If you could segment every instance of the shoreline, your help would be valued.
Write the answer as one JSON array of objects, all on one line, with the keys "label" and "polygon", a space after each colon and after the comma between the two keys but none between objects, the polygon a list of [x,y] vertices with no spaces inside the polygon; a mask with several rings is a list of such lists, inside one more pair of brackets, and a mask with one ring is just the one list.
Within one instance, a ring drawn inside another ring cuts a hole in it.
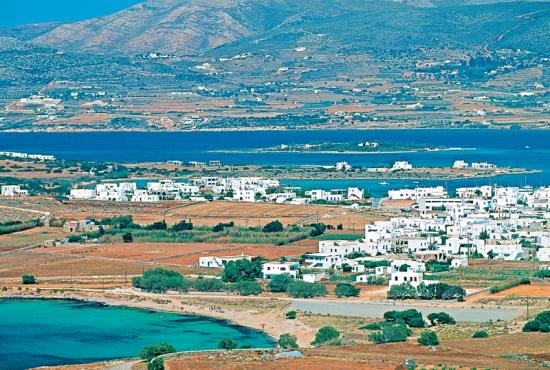
[{"label": "shoreline", "polygon": [[[44,294],[44,288],[38,295],[27,294],[16,295],[18,294],[0,295],[0,300],[19,299],[24,300],[28,299],[45,300],[62,300],[78,302],[95,303],[112,307],[123,307],[131,309],[136,309],[154,312],[161,312],[201,317],[223,322],[230,326],[239,327],[243,327],[249,330],[261,333],[269,338],[273,343],[275,348],[277,338],[280,333],[272,331],[270,327],[264,328],[253,325],[255,321],[248,323],[243,322],[240,318],[232,317],[231,312],[226,313],[226,311],[203,312],[199,309],[192,310],[192,304],[186,304],[182,301],[179,302],[179,307],[171,306],[167,307],[160,303],[154,302],[155,299],[185,298],[187,295],[159,294],[155,295],[151,293],[137,292],[135,293],[143,293],[147,296],[153,296],[140,301],[126,300],[119,298],[106,297],[101,295],[124,293],[115,291],[109,292],[80,291],[76,290],[68,295],[53,294],[53,295]],[[90,293],[93,295],[74,294],[78,292],[83,293]],[[143,297],[143,295],[135,294],[136,297]],[[194,296],[191,298],[198,298]]]},{"label": "shoreline", "polygon": [[363,127],[342,127],[338,126],[316,127],[298,127],[294,128],[282,127],[261,127],[253,128],[249,127],[243,128],[236,127],[220,128],[203,128],[188,130],[158,130],[142,129],[114,130],[110,129],[68,130],[59,129],[55,130],[48,129],[38,130],[28,129],[0,130],[0,134],[3,133],[89,133],[93,132],[100,133],[127,132],[174,133],[189,132],[243,132],[270,131],[278,132],[279,131],[368,131],[394,130],[398,131],[415,130],[461,130],[465,131],[469,130],[514,131],[546,131],[550,130],[550,126],[546,124],[542,124],[542,126],[530,127],[522,127],[518,129],[510,127],[499,126],[477,127],[425,127],[405,126]]}]

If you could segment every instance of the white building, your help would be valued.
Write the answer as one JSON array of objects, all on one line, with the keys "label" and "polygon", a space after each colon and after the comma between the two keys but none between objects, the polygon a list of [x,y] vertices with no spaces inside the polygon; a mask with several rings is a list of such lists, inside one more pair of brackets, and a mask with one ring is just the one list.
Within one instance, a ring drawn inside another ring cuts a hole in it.
[{"label": "white building", "polygon": [[340,162],[337,162],[335,165],[335,169],[338,171],[348,171],[352,169],[352,167],[348,162],[344,161]]},{"label": "white building", "polygon": [[389,284],[390,287],[396,285],[404,284],[407,283],[411,285],[416,288],[423,282],[423,272],[416,272],[409,269],[408,271],[395,271],[391,273]]},{"label": "white building", "polygon": [[300,267],[300,264],[297,262],[267,262],[262,265],[262,275],[264,279],[270,279],[274,276],[284,274],[288,274],[295,278],[296,278]]},{"label": "white building", "polygon": [[392,171],[403,171],[412,170],[413,168],[412,164],[406,161],[395,161],[391,168]]},{"label": "white building", "polygon": [[199,261],[198,263],[199,267],[212,268],[224,268],[227,263],[231,261],[236,261],[244,259],[251,261],[252,257],[248,256],[241,255],[239,256],[222,257],[216,256],[209,256],[199,257]]},{"label": "white building", "polygon": [[21,186],[17,185],[2,185],[0,189],[0,195],[8,197],[13,197],[28,196],[28,191],[26,190],[21,189]]},{"label": "white building", "polygon": [[308,268],[323,269],[340,269],[342,265],[343,258],[339,255],[334,254],[330,253],[311,253],[304,255],[305,259],[304,263]]},{"label": "white building", "polygon": [[452,168],[455,169],[467,169],[469,166],[469,164],[463,160],[457,160],[453,163]]},{"label": "white building", "polygon": [[71,189],[70,192],[69,198],[72,199],[91,200],[96,198],[97,197],[97,193],[95,189]]}]

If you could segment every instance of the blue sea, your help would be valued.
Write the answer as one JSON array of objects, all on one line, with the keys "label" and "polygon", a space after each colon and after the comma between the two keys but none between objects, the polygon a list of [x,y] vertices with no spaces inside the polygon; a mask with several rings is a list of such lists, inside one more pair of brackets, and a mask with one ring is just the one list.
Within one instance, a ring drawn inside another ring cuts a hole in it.
[{"label": "blue sea", "polygon": [[175,346],[178,351],[216,349],[219,341],[225,337],[235,340],[239,346],[248,345],[258,348],[273,348],[274,342],[266,335],[257,331],[206,317],[169,313],[122,307],[105,306],[101,304],[66,300],[16,299],[0,300],[0,369],[18,370],[32,367],[91,362],[120,358],[136,357],[145,346],[165,341]]},{"label": "blue sea", "polygon": [[[480,179],[445,181],[421,181],[417,184],[410,181],[388,180],[389,185],[380,185],[378,181],[363,180],[351,181],[288,181],[308,188],[315,187],[332,188],[353,185],[365,188],[375,196],[382,194],[389,189],[405,186],[440,185],[448,186],[450,190],[460,186],[490,184],[515,185],[550,185],[550,130],[495,130],[473,129],[467,130],[417,129],[412,130],[306,130],[284,131],[194,132],[96,132],[74,133],[0,133],[0,151],[7,150],[56,155],[60,158],[99,161],[119,161],[123,162],[176,160],[191,161],[221,160],[224,164],[250,164],[295,166],[308,164],[327,165],[344,160],[356,166],[388,166],[398,160],[406,160],[417,166],[451,166],[453,161],[461,159],[470,162],[486,161],[499,165],[543,170],[538,174],[505,176]],[[379,154],[340,154],[298,153],[224,153],[217,150],[239,150],[268,147],[283,144],[292,144],[324,141],[353,142],[362,140],[389,142],[404,142],[467,148],[476,150],[433,152]]]}]

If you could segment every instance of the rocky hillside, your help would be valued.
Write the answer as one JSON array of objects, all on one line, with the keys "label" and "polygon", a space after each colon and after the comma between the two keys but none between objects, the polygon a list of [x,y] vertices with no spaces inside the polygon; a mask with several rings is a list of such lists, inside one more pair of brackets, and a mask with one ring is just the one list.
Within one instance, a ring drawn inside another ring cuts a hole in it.
[{"label": "rocky hillside", "polygon": [[[514,29],[514,34],[505,35],[514,42],[505,46],[518,47],[525,41],[523,36],[517,36],[517,32],[527,29],[537,34],[548,26],[549,11],[548,3],[543,2],[536,4],[523,3],[482,5],[479,9],[468,4],[499,2],[488,0],[315,0],[302,1],[281,0],[147,0],[142,3],[111,15],[68,24],[55,24],[22,26],[8,30],[0,30],[0,34],[64,50],[98,53],[130,53],[161,52],[173,54],[198,54],[224,45],[251,41],[261,44],[277,35],[285,39],[286,35],[312,32],[329,34],[342,43],[356,42],[356,38],[375,47],[387,48],[397,42],[407,48],[411,42],[420,42],[418,46],[425,47],[443,41],[446,45],[467,46],[471,44],[488,44],[509,29]],[[525,13],[535,12],[534,18],[521,18]]]}]

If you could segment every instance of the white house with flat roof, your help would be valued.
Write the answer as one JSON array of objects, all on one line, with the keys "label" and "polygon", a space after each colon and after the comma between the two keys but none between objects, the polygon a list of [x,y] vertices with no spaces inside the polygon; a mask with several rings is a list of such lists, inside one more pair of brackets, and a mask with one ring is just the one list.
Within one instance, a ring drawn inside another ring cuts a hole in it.
[{"label": "white house with flat roof", "polygon": [[305,259],[304,262],[308,268],[323,269],[337,269],[341,268],[342,264],[342,256],[330,253],[312,253],[304,255]]},{"label": "white house with flat roof", "polygon": [[396,285],[405,284],[407,283],[411,285],[416,288],[423,282],[423,272],[417,272],[410,270],[404,271],[395,271],[391,273],[389,284],[390,287]]},{"label": "white house with flat roof", "polygon": [[224,268],[227,263],[231,261],[236,261],[244,259],[251,261],[252,257],[243,255],[239,256],[229,256],[225,257],[215,256],[209,256],[199,257],[199,261],[198,263],[199,267],[212,268]]},{"label": "white house with flat roof", "polygon": [[267,262],[262,265],[262,275],[264,279],[270,279],[274,276],[284,274],[288,274],[295,278],[297,277],[300,266],[299,262]]}]

